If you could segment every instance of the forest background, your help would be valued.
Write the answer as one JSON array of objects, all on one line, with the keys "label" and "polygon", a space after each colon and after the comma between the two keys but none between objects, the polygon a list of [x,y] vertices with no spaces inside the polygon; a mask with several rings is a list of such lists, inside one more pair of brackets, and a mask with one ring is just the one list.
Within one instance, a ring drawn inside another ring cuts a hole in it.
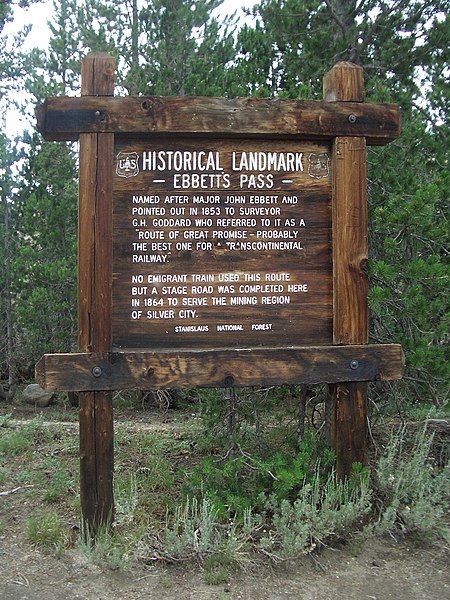
[{"label": "forest background", "polygon": [[367,101],[400,103],[403,126],[402,137],[386,147],[371,147],[368,151],[368,186],[370,237],[370,335],[372,343],[399,342],[406,352],[406,374],[403,382],[375,386],[371,393],[391,401],[442,405],[446,399],[449,365],[446,342],[448,334],[448,223],[446,213],[449,192],[448,151],[449,2],[445,0],[261,0],[251,10],[251,17],[238,27],[236,16],[222,17],[227,5],[219,0],[125,0],[55,0],[47,49],[22,50],[27,31],[6,35],[4,25],[14,19],[15,6],[25,7],[40,0],[2,0],[0,7],[0,101],[2,126],[0,136],[0,381],[6,382],[5,390],[33,378],[34,365],[43,353],[75,351],[76,337],[76,285],[77,145],[45,142],[33,127],[10,138],[4,133],[8,106],[29,115],[46,96],[78,94],[80,61],[90,51],[106,51],[117,57],[117,95],[188,95],[320,99],[323,74],[338,60],[349,60],[364,66]]}]

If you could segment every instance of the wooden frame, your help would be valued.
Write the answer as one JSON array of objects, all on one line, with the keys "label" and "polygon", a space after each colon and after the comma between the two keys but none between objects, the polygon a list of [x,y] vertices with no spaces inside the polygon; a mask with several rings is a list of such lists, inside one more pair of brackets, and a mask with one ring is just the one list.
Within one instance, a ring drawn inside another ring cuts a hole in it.
[{"label": "wooden frame", "polygon": [[282,381],[287,384],[308,384],[353,381],[393,380],[401,377],[403,360],[401,345],[389,345],[323,346],[313,347],[180,351],[90,353],[45,355],[36,366],[36,377],[39,384],[47,390],[64,391],[94,390],[186,388],[192,386],[194,380],[197,387],[241,387],[255,385],[273,385]]},{"label": "wooden frame", "polygon": [[46,139],[64,141],[76,141],[81,133],[97,133],[104,132],[136,135],[140,134],[201,135],[207,136],[271,138],[321,140],[330,140],[337,136],[365,136],[370,144],[383,145],[398,137],[400,130],[400,116],[398,106],[391,104],[364,104],[356,102],[299,101],[291,100],[235,99],[196,97],[138,97],[115,98],[105,97],[59,98],[48,98],[37,113],[40,131]]},{"label": "wooden frame", "polygon": [[[400,135],[400,118],[398,106],[389,104],[364,104],[363,69],[350,63],[338,63],[324,78],[324,101],[194,98],[114,98],[114,60],[106,54],[94,53],[84,59],[82,67],[82,98],[49,98],[37,111],[39,128],[46,140],[80,140],[78,300],[79,336],[79,354],[45,355],[36,366],[37,381],[48,390],[80,391],[80,433],[81,501],[84,520],[91,529],[112,521],[114,514],[113,483],[113,420],[111,390],[136,388],[155,389],[201,386],[225,387],[259,385],[323,383],[330,384],[330,398],[327,409],[331,419],[331,441],[336,453],[338,474],[343,477],[349,474],[355,460],[364,463],[367,433],[366,420],[367,381],[401,379],[403,368],[402,349],[397,345],[368,345],[367,275],[365,268],[367,257],[367,225],[365,144],[386,144]],[[115,133],[125,136],[210,138],[329,141],[332,148],[332,211],[333,345],[298,347],[164,349],[156,351],[151,348],[116,351],[112,346],[112,176]]]}]

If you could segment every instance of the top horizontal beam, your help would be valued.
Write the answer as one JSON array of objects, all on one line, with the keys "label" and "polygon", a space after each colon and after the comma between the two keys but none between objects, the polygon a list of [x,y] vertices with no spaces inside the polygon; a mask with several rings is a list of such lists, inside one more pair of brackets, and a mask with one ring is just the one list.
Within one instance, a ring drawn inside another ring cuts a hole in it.
[{"label": "top horizontal beam", "polygon": [[330,140],[338,136],[350,136],[365,137],[369,145],[384,145],[400,136],[400,114],[398,105],[354,102],[336,102],[256,99],[233,99],[185,96],[181,97],[66,97],[48,98],[37,110],[38,128],[46,140],[67,141],[77,141],[79,133],[106,132],[128,135],[150,134],[157,135],[184,135],[204,137],[240,137]]}]

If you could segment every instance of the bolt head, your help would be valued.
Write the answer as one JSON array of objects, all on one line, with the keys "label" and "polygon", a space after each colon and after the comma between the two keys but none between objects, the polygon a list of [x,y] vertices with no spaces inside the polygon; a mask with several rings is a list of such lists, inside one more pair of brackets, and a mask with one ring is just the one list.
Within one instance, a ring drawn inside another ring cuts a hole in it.
[{"label": "bolt head", "polygon": [[350,361],[350,367],[352,370],[356,370],[359,366],[359,362],[355,359]]},{"label": "bolt head", "polygon": [[357,119],[356,115],[352,114],[350,114],[348,118],[349,122],[351,123],[355,123]]},{"label": "bolt head", "polygon": [[102,374],[102,368],[99,366],[94,366],[92,370],[92,375],[97,378],[101,376]]}]

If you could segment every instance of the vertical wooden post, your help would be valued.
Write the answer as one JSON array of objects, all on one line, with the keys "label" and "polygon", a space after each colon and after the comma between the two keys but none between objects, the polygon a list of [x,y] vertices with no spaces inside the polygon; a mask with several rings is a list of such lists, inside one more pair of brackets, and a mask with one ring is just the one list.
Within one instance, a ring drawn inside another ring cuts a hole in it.
[{"label": "vertical wooden post", "polygon": [[[368,237],[366,187],[366,143],[363,137],[337,137],[332,144],[332,235],[333,257],[333,344],[366,344],[368,340],[368,319],[366,262],[368,257]],[[336,454],[336,471],[340,478],[350,475],[353,462],[364,463],[367,443],[367,382],[349,383],[331,385],[330,409],[331,413],[331,442]],[[326,101],[342,101],[363,102],[364,95],[363,69],[355,64],[343,62],[335,65],[325,76],[323,81],[324,97]],[[349,113],[349,120],[357,118]]]},{"label": "vertical wooden post", "polygon": [[[79,169],[78,248],[78,345],[80,351],[109,352],[111,343],[112,236],[112,194],[114,134],[108,133],[80,134]],[[90,534],[95,533],[99,526],[112,523],[114,512],[113,483],[113,416],[111,392],[79,392],[80,458],[80,489],[83,520]],[[113,58],[103,53],[92,53],[83,59],[81,74],[81,95],[109,96],[114,94],[114,81],[115,63]]]}]

